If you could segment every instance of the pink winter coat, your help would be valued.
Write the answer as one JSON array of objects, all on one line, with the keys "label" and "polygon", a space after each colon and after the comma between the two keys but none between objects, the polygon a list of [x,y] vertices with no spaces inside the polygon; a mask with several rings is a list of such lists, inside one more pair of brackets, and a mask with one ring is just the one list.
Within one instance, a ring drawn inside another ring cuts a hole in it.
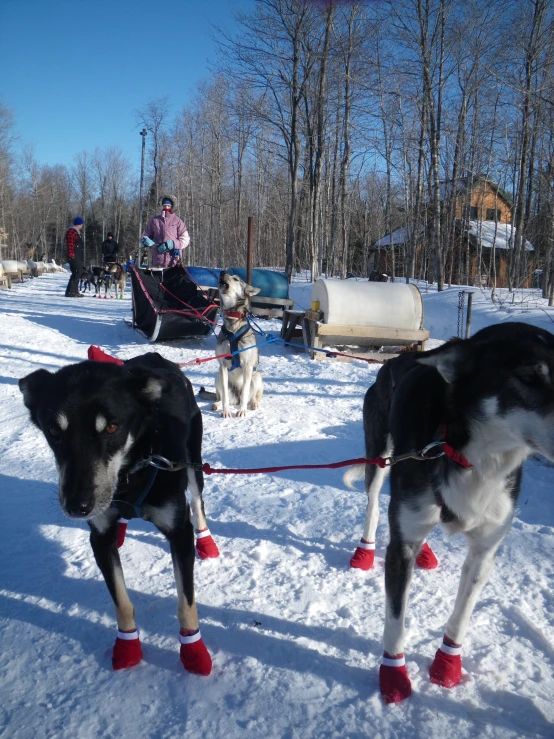
[{"label": "pink winter coat", "polygon": [[173,266],[181,255],[181,251],[185,249],[190,243],[190,238],[185,224],[176,214],[170,213],[164,213],[154,217],[150,220],[145,229],[143,235],[149,238],[157,244],[170,239],[174,241],[174,250],[160,254],[154,246],[151,250],[151,262],[152,266],[161,267],[166,267]]}]

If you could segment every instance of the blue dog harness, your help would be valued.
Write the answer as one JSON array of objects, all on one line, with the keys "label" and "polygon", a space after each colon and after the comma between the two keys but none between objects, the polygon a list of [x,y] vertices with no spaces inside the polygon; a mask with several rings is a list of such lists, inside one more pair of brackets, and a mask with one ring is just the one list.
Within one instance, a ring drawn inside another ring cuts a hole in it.
[{"label": "blue dog harness", "polygon": [[232,364],[229,371],[231,371],[240,367],[240,361],[239,356],[236,352],[239,350],[238,343],[240,339],[250,330],[250,325],[247,323],[235,333],[231,332],[223,325],[221,327],[221,331],[229,342],[230,344],[230,350],[233,355]]}]

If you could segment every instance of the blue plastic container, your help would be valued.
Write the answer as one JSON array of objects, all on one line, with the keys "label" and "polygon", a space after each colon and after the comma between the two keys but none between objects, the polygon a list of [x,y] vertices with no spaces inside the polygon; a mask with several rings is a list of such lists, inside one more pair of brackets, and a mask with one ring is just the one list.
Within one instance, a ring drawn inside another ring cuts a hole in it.
[{"label": "blue plastic container", "polygon": [[194,282],[203,287],[211,287],[218,288],[219,278],[221,270],[195,266],[187,266],[186,271]]},{"label": "blue plastic container", "polygon": [[[285,273],[264,269],[252,269],[252,286],[260,288],[259,297],[282,299],[287,299],[289,296],[289,284]],[[246,274],[247,272],[245,268],[229,268],[227,273],[235,275],[246,281]],[[254,304],[257,296],[255,296],[252,300]]]}]

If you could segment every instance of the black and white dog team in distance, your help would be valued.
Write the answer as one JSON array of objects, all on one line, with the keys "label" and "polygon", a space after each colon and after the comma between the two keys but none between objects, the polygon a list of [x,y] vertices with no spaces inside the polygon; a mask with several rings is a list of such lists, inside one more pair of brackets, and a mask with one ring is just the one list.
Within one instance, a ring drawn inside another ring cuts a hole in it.
[{"label": "black and white dog team in distance", "polygon": [[[180,658],[186,670],[203,675],[211,672],[211,658],[201,638],[194,592],[193,573],[195,554],[194,531],[186,495],[188,487],[198,536],[197,547],[200,556],[218,556],[217,548],[207,528],[202,497],[203,486],[202,459],[202,417],[195,400],[191,384],[178,367],[154,352],[127,361],[121,366],[105,362],[88,361],[67,366],[54,373],[41,369],[20,380],[19,386],[32,420],[44,434],[54,454],[59,474],[59,502],[64,513],[70,518],[87,520],[93,552],[115,605],[118,631],[112,655],[112,663],[115,670],[135,666],[143,657],[135,619],[135,610],[126,590],[118,549],[119,520],[140,517],[153,523],[169,540],[178,593],[177,612],[180,629]],[[177,471],[168,471],[148,465],[153,455],[160,455],[175,464]]]},{"label": "black and white dog team in distance", "polygon": [[[461,682],[461,650],[473,609],[493,567],[496,551],[510,528],[521,484],[523,461],[534,451],[554,460],[554,336],[546,331],[521,322],[487,327],[468,340],[453,340],[427,353],[406,353],[388,362],[379,372],[375,383],[367,392],[364,404],[364,427],[367,459],[387,454],[399,455],[422,449],[432,441],[446,441],[451,455],[428,461],[405,460],[390,468],[391,496],[389,510],[390,540],[386,551],[385,570],[386,606],[384,636],[384,655],[380,669],[380,688],[386,703],[398,702],[411,695],[411,684],[405,667],[404,650],[407,599],[415,561],[423,542],[434,526],[440,523],[451,533],[464,533],[469,549],[462,570],[456,602],[430,670],[431,682],[450,688]],[[365,475],[368,504],[363,542],[373,546],[378,516],[378,494],[388,471],[371,466],[351,469],[345,476],[347,483]]]},{"label": "black and white dog team in distance", "polygon": [[223,324],[216,343],[216,355],[227,354],[240,350],[245,350],[229,359],[219,358],[219,370],[216,379],[216,392],[217,402],[213,405],[212,410],[221,410],[222,418],[231,418],[231,404],[239,406],[236,417],[245,417],[248,408],[255,410],[260,406],[263,390],[263,379],[257,368],[259,360],[259,354],[256,344],[256,336],[249,323],[248,318],[251,297],[259,293],[260,289],[247,284],[237,276],[221,271],[219,279],[219,289],[220,307],[223,317]]}]

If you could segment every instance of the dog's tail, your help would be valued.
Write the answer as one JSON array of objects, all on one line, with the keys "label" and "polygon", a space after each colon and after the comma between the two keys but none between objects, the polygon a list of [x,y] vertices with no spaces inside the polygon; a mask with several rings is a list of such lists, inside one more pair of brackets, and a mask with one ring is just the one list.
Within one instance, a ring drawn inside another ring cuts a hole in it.
[{"label": "dog's tail", "polygon": [[355,489],[354,482],[364,478],[365,476],[366,464],[360,464],[358,465],[354,465],[347,470],[343,477],[343,480],[347,487],[351,489]]}]

